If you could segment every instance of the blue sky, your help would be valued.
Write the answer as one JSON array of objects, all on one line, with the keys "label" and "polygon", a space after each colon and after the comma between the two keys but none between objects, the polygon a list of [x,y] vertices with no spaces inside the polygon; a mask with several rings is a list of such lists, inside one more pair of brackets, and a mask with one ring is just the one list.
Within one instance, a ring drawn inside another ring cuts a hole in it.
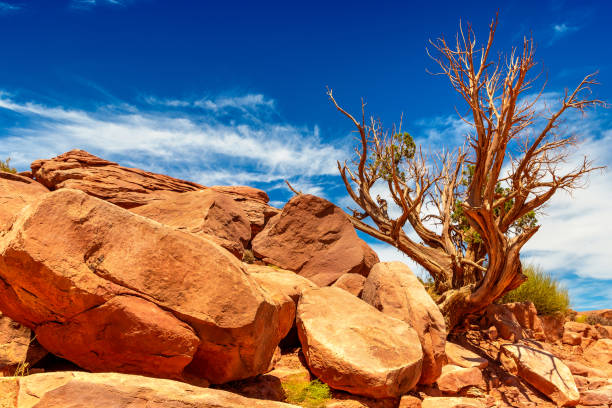
[{"label": "blue sky", "polygon": [[[496,43],[499,50],[506,50],[532,33],[548,84],[545,99],[554,102],[566,87],[573,87],[586,74],[599,69],[600,86],[594,89],[595,96],[612,103],[612,56],[610,52],[612,6],[605,2],[523,1],[421,2],[417,5],[406,2],[221,2],[142,0],[1,0],[0,5],[0,159],[9,156],[20,170],[25,170],[34,159],[51,157],[76,147],[125,164],[209,184],[247,184],[267,190],[278,207],[291,196],[281,181],[287,178],[303,191],[315,193],[342,205],[350,204],[337,176],[336,160],[350,158],[351,125],[332,108],[325,94],[326,85],[334,89],[334,95],[347,108],[356,113],[363,96],[370,111],[390,124],[404,114],[404,125],[422,145],[435,148],[456,145],[465,130],[454,111],[463,107],[446,79],[428,74],[436,68],[425,52],[429,39],[454,36],[460,20],[473,23],[478,38],[484,39],[488,23],[497,10],[501,14]],[[524,259],[538,262],[568,286],[575,309],[612,308],[611,221],[612,184],[608,171],[591,176],[589,189],[556,197],[540,217],[543,226],[524,251]],[[600,165],[612,166],[612,121],[609,109],[596,109],[583,118],[571,116],[566,124],[583,137],[581,151],[589,154]],[[396,250],[365,237],[384,259],[403,259]]]}]

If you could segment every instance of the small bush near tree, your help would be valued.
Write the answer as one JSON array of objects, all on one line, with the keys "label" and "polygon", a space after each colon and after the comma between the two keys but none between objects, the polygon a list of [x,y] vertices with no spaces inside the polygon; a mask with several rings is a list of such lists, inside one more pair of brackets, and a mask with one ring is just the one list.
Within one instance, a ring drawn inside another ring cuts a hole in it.
[{"label": "small bush near tree", "polygon": [[0,160],[0,171],[5,172],[7,172],[15,174],[17,173],[17,170],[14,168],[10,166],[10,158],[5,159],[4,161]]},{"label": "small bush near tree", "polygon": [[306,381],[299,375],[295,377],[290,377],[283,381],[282,386],[286,396],[286,402],[308,408],[323,408],[331,397],[331,392],[329,386],[317,379],[310,381]]},{"label": "small bush near tree", "polygon": [[572,320],[579,323],[587,323],[587,316],[585,315],[582,315],[578,316],[574,316],[574,318]]},{"label": "small bush near tree", "polygon": [[440,295],[436,292],[435,288],[435,284],[434,279],[429,276],[427,276],[425,274],[416,277],[419,281],[424,287],[427,292],[433,300],[437,303],[440,297]]},{"label": "small bush near tree", "polygon": [[548,315],[558,313],[564,314],[568,311],[570,302],[568,291],[548,273],[543,270],[540,266],[532,265],[528,265],[523,268],[523,273],[527,276],[527,280],[520,286],[504,295],[501,300],[501,303],[506,303],[530,301],[534,304],[539,314],[544,315]]},{"label": "small bush near tree", "polygon": [[612,326],[612,319],[600,315],[594,314],[586,314],[578,316],[574,319],[576,322],[585,323],[592,325],[599,324],[605,326]]}]

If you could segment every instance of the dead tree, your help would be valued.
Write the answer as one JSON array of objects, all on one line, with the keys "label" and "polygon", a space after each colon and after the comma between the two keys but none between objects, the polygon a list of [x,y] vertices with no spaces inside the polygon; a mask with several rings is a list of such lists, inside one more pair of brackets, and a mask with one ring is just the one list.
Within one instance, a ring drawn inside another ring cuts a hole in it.
[{"label": "dead tree", "polygon": [[[584,185],[586,175],[596,169],[588,158],[584,158],[579,166],[568,169],[569,156],[577,149],[578,138],[562,126],[561,118],[572,108],[583,113],[586,108],[604,104],[590,96],[590,86],[596,83],[594,74],[587,75],[573,91],[566,91],[554,110],[542,106],[543,85],[539,92],[533,90],[539,75],[531,74],[535,65],[533,40],[525,38],[521,47],[513,48],[509,54],[494,61],[490,55],[497,24],[497,18],[490,23],[488,39],[484,46],[477,47],[473,29],[460,30],[453,45],[441,38],[431,43],[436,52],[432,58],[441,66],[441,72],[467,103],[467,113],[459,116],[470,126],[464,146],[454,151],[428,155],[415,145],[411,136],[395,126],[387,132],[380,121],[372,118],[366,122],[365,105],[362,101],[362,120],[358,121],[338,104],[330,89],[328,95],[333,105],[355,125],[359,139],[355,160],[337,164],[349,195],[360,208],[350,218],[356,228],[399,249],[423,267],[433,278],[440,308],[445,316],[449,328],[455,327],[524,281],[519,254],[523,246],[539,229],[536,213],[559,190],[571,191]],[[401,212],[397,217],[389,217],[386,200],[372,198],[371,191],[376,183],[382,183]],[[404,230],[409,226],[419,239],[412,239]]]}]

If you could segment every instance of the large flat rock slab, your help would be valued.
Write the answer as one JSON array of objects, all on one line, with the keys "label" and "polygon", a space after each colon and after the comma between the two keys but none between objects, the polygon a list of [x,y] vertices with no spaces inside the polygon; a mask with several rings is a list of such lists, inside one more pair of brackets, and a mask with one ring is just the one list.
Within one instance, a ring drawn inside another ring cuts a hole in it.
[{"label": "large flat rock slab", "polygon": [[485,408],[486,406],[481,400],[473,398],[457,397],[426,397],[422,403],[422,408]]},{"label": "large flat rock slab", "polygon": [[482,369],[487,367],[488,363],[488,360],[458,344],[447,341],[445,345],[445,350],[447,358],[449,364],[451,364],[466,368],[477,367]]},{"label": "large flat rock slab", "polygon": [[477,367],[471,367],[467,368],[454,365],[445,365],[442,370],[442,373],[437,381],[438,388],[445,393],[453,394],[457,394],[463,389],[470,386],[477,386],[485,389],[485,385],[481,370]]},{"label": "large flat rock slab", "polygon": [[252,237],[262,230],[270,218],[280,213],[280,210],[268,204],[269,200],[267,193],[262,190],[247,186],[212,186],[211,189],[228,195],[233,198],[235,202],[239,205],[246,214],[251,224]]},{"label": "large flat rock slab", "polygon": [[423,354],[416,331],[404,322],[386,315],[341,288],[324,287],[304,291],[298,305],[297,318],[298,334],[308,366],[315,375],[331,387],[355,394],[376,398],[398,397],[414,387],[421,375]]},{"label": "large flat rock slab", "polygon": [[501,347],[500,354],[500,358],[503,365],[509,372],[519,376],[529,383],[548,397],[559,406],[574,406],[578,404],[580,397],[575,381],[569,368],[559,359],[550,353],[543,350],[521,344],[506,344]]},{"label": "large flat rock slab", "polygon": [[136,407],[159,408],[240,408],[246,407],[261,408],[288,408],[296,406],[279,402],[251,399],[220,390],[198,387],[170,380],[115,373],[57,372],[20,377],[12,377],[0,378],[0,408],[59,408],[76,407],[99,408],[132,408]]},{"label": "large flat rock slab", "polygon": [[88,194],[105,200],[124,208],[130,208],[143,205],[164,196],[165,192],[183,192],[199,190],[205,187],[195,183],[174,178],[169,176],[121,166],[117,163],[102,159],[82,150],[72,150],[54,158],[46,160],[37,160],[31,164],[32,175],[39,182],[51,190],[66,188],[78,189]]}]

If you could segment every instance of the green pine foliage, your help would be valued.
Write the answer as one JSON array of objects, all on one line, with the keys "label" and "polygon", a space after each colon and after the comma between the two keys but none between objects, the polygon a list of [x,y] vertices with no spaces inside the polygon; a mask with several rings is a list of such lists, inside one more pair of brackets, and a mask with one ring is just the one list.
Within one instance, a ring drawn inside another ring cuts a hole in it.
[{"label": "green pine foliage", "polygon": [[4,161],[0,160],[0,171],[5,172],[7,172],[15,174],[17,173],[17,170],[14,168],[10,166],[10,158],[8,158]]},{"label": "green pine foliage", "polygon": [[397,175],[399,179],[405,182],[406,178],[405,172],[398,170],[410,160],[414,158],[416,151],[416,145],[411,135],[406,132],[401,133],[397,133],[392,136],[392,143],[383,150],[377,152],[372,151],[370,169],[372,171],[384,180],[388,182],[392,180],[394,168],[398,171]]},{"label": "green pine foliage", "polygon": [[567,289],[561,285],[550,274],[545,272],[541,267],[533,265],[528,265],[523,268],[523,273],[527,276],[527,280],[519,287],[509,292],[501,298],[501,303],[506,303],[530,301],[534,304],[539,314],[544,315],[559,313],[565,314],[569,310],[570,301]]},{"label": "green pine foliage", "polygon": [[[455,207],[451,217],[454,227],[463,231],[463,235],[466,242],[472,244],[478,244],[482,243],[482,239],[478,233],[469,225],[463,211],[462,201],[458,199],[455,203]],[[538,225],[538,222],[535,211],[530,211],[515,221],[510,227],[510,233],[519,234],[528,229],[533,228]],[[462,174],[461,185],[467,188],[470,184],[475,170],[475,165],[468,165]],[[509,212],[512,208],[514,204],[514,199],[507,200],[503,207],[498,207],[494,208],[494,216],[499,217]],[[495,194],[499,196],[508,196],[511,192],[511,188],[504,188],[499,182],[495,188]]]}]

